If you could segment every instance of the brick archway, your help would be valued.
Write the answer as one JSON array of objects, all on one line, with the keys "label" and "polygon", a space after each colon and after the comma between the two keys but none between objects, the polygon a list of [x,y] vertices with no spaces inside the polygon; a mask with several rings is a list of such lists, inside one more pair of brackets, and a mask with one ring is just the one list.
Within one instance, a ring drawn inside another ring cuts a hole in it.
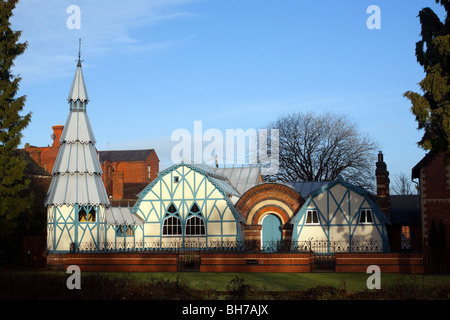
[{"label": "brick archway", "polygon": [[261,232],[262,228],[261,223],[262,219],[269,214],[273,214],[280,218],[282,222],[283,240],[290,241],[292,234],[292,225],[290,222],[301,207],[305,201],[297,192],[288,186],[278,183],[264,183],[248,190],[238,201],[235,206],[245,220],[246,224],[244,230],[246,240],[255,241],[255,245],[259,246],[261,242]]}]

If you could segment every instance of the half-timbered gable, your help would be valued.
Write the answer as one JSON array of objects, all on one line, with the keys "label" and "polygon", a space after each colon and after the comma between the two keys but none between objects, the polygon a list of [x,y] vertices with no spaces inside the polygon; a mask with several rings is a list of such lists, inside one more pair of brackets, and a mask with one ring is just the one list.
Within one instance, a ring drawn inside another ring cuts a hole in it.
[{"label": "half-timbered gable", "polygon": [[385,225],[389,222],[379,208],[365,191],[347,182],[337,179],[312,192],[293,220],[293,241],[300,245],[311,245],[325,241],[339,247],[339,251],[388,251],[389,247]]},{"label": "half-timbered gable", "polygon": [[240,216],[234,207],[231,198],[241,196],[224,178],[205,167],[182,163],[173,166],[161,172],[158,177],[141,192],[132,212],[145,221],[142,230],[136,230],[136,241],[142,241],[144,248],[184,248],[215,247],[234,244],[242,239],[241,234],[241,220]]}]

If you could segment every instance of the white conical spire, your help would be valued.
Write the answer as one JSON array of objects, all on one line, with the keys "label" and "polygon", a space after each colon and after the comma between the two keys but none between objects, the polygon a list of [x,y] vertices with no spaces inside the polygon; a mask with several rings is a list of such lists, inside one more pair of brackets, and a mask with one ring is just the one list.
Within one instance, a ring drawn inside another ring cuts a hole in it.
[{"label": "white conical spire", "polygon": [[81,205],[104,205],[108,207],[110,205],[102,179],[102,171],[95,146],[95,140],[91,126],[86,112],[87,96],[85,84],[81,68],[81,60],[79,59],[75,75],[69,96],[70,111],[65,126],[61,135],[59,151],[52,172],[53,177],[44,204],[47,206],[54,205],[58,206],[67,205],[72,206],[76,204]]},{"label": "white conical spire", "polygon": [[75,101],[79,100],[82,102],[84,102],[88,100],[88,96],[82,71],[81,58],[81,38],[79,41],[79,47],[78,62],[76,71],[72,84],[69,94],[68,99],[70,101]]},{"label": "white conical spire", "polygon": [[81,66],[81,61],[79,61],[73,81],[69,94],[68,99],[70,101],[75,101],[79,100],[83,102],[88,100],[88,96],[85,84]]}]

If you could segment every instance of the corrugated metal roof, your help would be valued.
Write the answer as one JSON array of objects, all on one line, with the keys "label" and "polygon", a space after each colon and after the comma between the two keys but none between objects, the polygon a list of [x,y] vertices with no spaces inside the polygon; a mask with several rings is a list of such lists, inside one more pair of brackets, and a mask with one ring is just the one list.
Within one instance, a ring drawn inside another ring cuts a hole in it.
[{"label": "corrugated metal roof", "polygon": [[261,169],[260,167],[233,167],[231,168],[212,168],[213,171],[229,180],[230,183],[242,194],[246,192],[246,191],[260,183]]},{"label": "corrugated metal roof", "polygon": [[105,212],[106,216],[106,220],[107,224],[112,225],[143,225],[144,221],[140,217],[135,214],[131,213],[131,208],[125,207],[108,207]]},{"label": "corrugated metal roof", "polygon": [[209,180],[210,179],[220,188],[228,194],[231,195],[238,197],[242,196],[241,195],[235,188],[224,180],[215,177],[209,176]]},{"label": "corrugated metal roof", "polygon": [[[82,110],[70,108],[69,116],[63,130],[60,141],[60,146],[57,157],[52,172],[53,176],[44,204],[45,206],[55,205],[59,206],[66,205],[72,206],[76,204],[81,205],[110,205],[102,179],[102,172],[98,157],[94,146],[95,142],[93,133],[85,108]],[[81,63],[77,68],[73,84],[71,90],[72,98],[88,100],[86,95],[84,81],[81,69]]]},{"label": "corrugated metal roof", "polygon": [[76,204],[83,205],[109,205],[109,201],[105,190],[101,176],[97,174],[82,174],[77,172],[73,174],[65,173],[67,174],[57,174],[53,176],[44,204],[47,206],[50,205],[55,205],[59,206],[64,205],[72,206]]},{"label": "corrugated metal roof", "polygon": [[88,100],[88,96],[82,71],[81,65],[80,63],[77,67],[75,75],[72,84],[68,97],[69,102],[70,101],[75,101],[79,100],[83,102]]},{"label": "corrugated metal roof", "polygon": [[84,111],[78,111],[74,110],[69,113],[67,120],[60,138],[60,144],[64,142],[71,143],[76,142],[85,143],[91,143],[95,144],[96,142],[90,122],[87,113]]},{"label": "corrugated metal roof", "polygon": [[102,174],[102,170],[98,158],[97,152],[92,144],[83,144],[77,142],[73,143],[64,143],[61,145],[51,173],[55,174],[59,173],[63,174],[68,173],[73,174],[77,172],[90,174],[97,173]]}]

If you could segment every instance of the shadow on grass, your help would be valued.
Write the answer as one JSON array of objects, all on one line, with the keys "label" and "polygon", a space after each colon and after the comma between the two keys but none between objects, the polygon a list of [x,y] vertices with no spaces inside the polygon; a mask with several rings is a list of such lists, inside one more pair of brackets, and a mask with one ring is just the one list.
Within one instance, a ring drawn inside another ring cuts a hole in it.
[{"label": "shadow on grass", "polygon": [[66,283],[68,275],[63,273],[50,273],[2,272],[0,276],[0,300],[7,300],[109,300],[450,300],[450,284],[428,286],[419,282],[412,283],[406,279],[401,279],[397,282],[378,290],[348,291],[344,282],[337,286],[321,285],[299,291],[271,291],[248,284],[246,280],[237,276],[231,280],[224,291],[220,291],[213,289],[194,289],[190,283],[179,278],[169,279],[165,277],[155,278],[135,278],[126,273],[116,277],[111,277],[100,274],[91,274],[82,276],[81,289],[68,289]]}]

